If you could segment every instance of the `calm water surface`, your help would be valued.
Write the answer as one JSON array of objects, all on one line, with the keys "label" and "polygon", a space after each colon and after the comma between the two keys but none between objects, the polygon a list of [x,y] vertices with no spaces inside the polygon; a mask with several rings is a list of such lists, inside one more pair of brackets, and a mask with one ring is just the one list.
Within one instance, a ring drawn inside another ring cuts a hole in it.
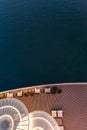
[{"label": "calm water surface", "polygon": [[0,90],[4,90],[21,87],[31,85],[50,83],[63,82],[87,81],[87,0],[0,0]]}]

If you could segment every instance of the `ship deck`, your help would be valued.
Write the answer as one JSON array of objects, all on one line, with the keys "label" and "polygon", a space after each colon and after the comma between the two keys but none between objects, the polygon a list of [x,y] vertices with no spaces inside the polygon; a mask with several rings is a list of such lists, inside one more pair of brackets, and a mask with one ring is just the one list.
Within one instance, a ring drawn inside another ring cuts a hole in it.
[{"label": "ship deck", "polygon": [[[66,83],[64,84],[56,84],[42,85],[30,87],[28,87],[17,89],[1,92],[0,91],[0,95],[5,94],[8,92],[13,92],[15,94],[15,98],[19,99],[20,100],[25,104],[29,111],[30,112],[37,110],[42,110],[49,113],[51,116],[51,110],[63,110],[62,125],[64,126],[64,130],[86,130],[87,128],[87,83]],[[43,89],[47,87],[51,87],[55,86],[62,89],[62,93],[54,93],[56,94],[49,93],[49,94],[42,92],[38,94],[35,94],[33,93],[35,88],[39,88],[43,90]],[[21,90],[26,93],[28,90],[28,92],[32,91],[32,94],[30,95],[24,95],[20,97],[16,96],[16,93]],[[56,118],[55,118],[56,120],[58,119]]]}]

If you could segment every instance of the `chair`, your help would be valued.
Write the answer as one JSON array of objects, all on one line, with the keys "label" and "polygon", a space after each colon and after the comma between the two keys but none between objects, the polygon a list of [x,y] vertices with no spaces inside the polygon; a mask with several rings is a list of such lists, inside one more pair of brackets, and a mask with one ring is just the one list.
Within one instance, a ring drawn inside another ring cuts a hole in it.
[{"label": "chair", "polygon": [[40,93],[40,88],[35,88],[35,93],[38,94]]},{"label": "chair", "polygon": [[58,117],[61,117],[59,118],[63,117],[63,110],[57,110]]},{"label": "chair", "polygon": [[5,96],[5,94],[3,93],[1,94],[0,95],[0,99],[4,98]]},{"label": "chair", "polygon": [[63,123],[61,118],[56,118],[56,120],[59,126],[62,126]]},{"label": "chair", "polygon": [[7,93],[7,98],[12,98],[13,97],[13,93]]},{"label": "chair", "polygon": [[22,91],[18,91],[20,92],[17,92],[17,96],[19,97],[23,96],[23,92]]},{"label": "chair", "polygon": [[45,93],[51,93],[51,88],[45,88]]},{"label": "chair", "polygon": [[51,113],[52,117],[57,117],[57,113],[56,110],[51,110]]},{"label": "chair", "polygon": [[64,130],[64,126],[60,126],[60,130]]}]

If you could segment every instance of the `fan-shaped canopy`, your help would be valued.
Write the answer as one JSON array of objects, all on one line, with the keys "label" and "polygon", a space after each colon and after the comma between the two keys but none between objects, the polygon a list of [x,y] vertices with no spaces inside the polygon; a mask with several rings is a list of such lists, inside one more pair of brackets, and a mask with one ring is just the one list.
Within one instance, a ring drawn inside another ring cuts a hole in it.
[{"label": "fan-shaped canopy", "polygon": [[[20,101],[16,99],[12,98],[8,98],[0,100],[0,130],[16,130],[20,129],[21,125],[22,126],[22,130],[25,130],[25,128],[26,126],[26,130],[27,130],[28,130],[29,124],[29,116],[28,111],[24,104]],[[26,122],[25,120],[26,118]]]},{"label": "fan-shaped canopy", "polygon": [[54,118],[47,113],[43,111],[35,111],[30,113],[30,117],[31,121],[30,119],[31,126],[30,124],[30,130],[60,130],[60,128],[57,123],[55,119],[52,119]]}]

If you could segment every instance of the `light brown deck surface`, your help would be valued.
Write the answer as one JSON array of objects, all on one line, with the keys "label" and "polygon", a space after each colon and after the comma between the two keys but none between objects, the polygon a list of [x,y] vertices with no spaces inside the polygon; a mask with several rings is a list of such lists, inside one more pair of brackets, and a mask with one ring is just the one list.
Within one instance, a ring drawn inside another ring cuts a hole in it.
[{"label": "light brown deck surface", "polygon": [[29,112],[36,110],[42,110],[48,112],[49,114],[51,110],[54,109],[62,109],[64,113],[64,115],[62,119],[63,121],[64,130],[87,130],[87,84],[68,84],[70,85],[64,84],[60,84],[62,85],[57,85],[58,87],[62,89],[62,93],[60,94],[58,94],[58,93],[54,95],[52,94],[45,94],[43,93],[31,96],[30,95],[26,97],[26,96],[21,97],[17,97],[17,99],[21,100],[26,106],[28,108]]}]

